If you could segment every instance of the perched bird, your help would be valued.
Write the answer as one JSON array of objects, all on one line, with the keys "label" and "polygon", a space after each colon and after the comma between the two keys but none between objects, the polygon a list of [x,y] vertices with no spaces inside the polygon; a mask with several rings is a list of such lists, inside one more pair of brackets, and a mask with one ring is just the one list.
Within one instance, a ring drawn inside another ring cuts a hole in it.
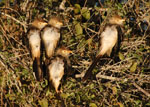
[{"label": "perched bird", "polygon": [[42,72],[41,57],[41,44],[40,31],[43,27],[47,25],[47,24],[46,22],[42,20],[37,19],[35,20],[31,23],[31,26],[28,31],[27,34],[29,45],[30,50],[33,62],[33,71],[35,72],[36,78],[38,81],[41,81],[42,77]]},{"label": "perched bird", "polygon": [[121,30],[120,26],[122,26],[125,20],[126,19],[123,19],[119,16],[115,15],[117,16],[114,16],[109,19],[109,23],[106,26],[104,30],[101,34],[100,37],[101,38],[100,41],[101,46],[100,47],[97,55],[95,59],[91,65],[88,69],[83,78],[83,81],[87,79],[92,73],[92,71],[101,57],[106,54],[109,56],[111,55],[112,51],[113,47],[114,48],[118,51],[120,46],[121,38],[122,38],[120,34],[121,34]]},{"label": "perched bird", "polygon": [[50,60],[48,65],[47,66],[47,71],[49,79],[49,82],[51,82],[55,89],[57,93],[61,92],[61,90],[59,88],[61,80],[64,74],[64,72],[68,70],[68,65],[70,64],[69,55],[73,52],[65,48],[59,48],[56,53],[56,54],[57,55],[52,58],[48,60]]},{"label": "perched bird", "polygon": [[44,27],[41,32],[41,36],[42,42],[45,48],[46,59],[47,58],[51,58],[54,54],[55,50],[60,39],[60,29],[63,25],[62,21],[58,18],[56,17],[52,17],[49,21],[47,26]]}]

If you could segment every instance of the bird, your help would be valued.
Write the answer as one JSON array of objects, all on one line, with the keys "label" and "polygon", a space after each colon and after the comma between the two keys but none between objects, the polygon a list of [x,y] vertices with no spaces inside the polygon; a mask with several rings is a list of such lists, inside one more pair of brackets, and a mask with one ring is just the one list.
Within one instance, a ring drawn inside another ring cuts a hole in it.
[{"label": "bird", "polygon": [[63,25],[63,24],[60,18],[56,17],[53,16],[48,22],[48,25],[43,28],[41,32],[41,35],[42,43],[44,46],[45,50],[45,54],[46,58],[51,58],[54,54],[55,50],[57,46],[61,36],[60,34],[60,30]]},{"label": "bird", "polygon": [[62,48],[58,48],[56,52],[56,55],[51,58],[49,58],[49,64],[47,66],[47,70],[46,70],[48,74],[48,79],[49,83],[51,83],[55,89],[56,93],[60,93],[62,92],[60,88],[60,84],[64,74],[68,69],[68,66],[70,63],[69,57],[72,52],[72,51],[64,47],[60,47]]},{"label": "bird", "polygon": [[121,25],[122,27],[125,21],[125,18],[121,18],[120,16],[116,15],[115,15],[113,16],[109,19],[109,23],[105,26],[104,31],[101,33],[100,38],[100,47],[95,59],[88,69],[84,76],[83,76],[82,80],[84,81],[88,79],[88,78],[92,73],[92,71],[101,57],[106,54],[106,55],[110,57],[110,56],[112,52],[113,48],[117,51],[119,51],[120,44],[122,39],[122,35],[120,35],[121,33]]},{"label": "bird", "polygon": [[41,19],[35,19],[31,24],[27,33],[27,36],[29,44],[29,48],[33,62],[33,67],[32,65],[33,69],[33,72],[35,72],[36,79],[39,81],[41,81],[43,77],[42,76],[42,68],[41,53],[41,40],[40,33],[41,29],[47,25],[47,22]]}]

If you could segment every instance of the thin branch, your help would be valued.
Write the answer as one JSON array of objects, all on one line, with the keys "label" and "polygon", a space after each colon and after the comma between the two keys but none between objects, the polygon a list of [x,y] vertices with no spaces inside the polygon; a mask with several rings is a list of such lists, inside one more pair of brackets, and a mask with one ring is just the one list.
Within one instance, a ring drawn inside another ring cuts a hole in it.
[{"label": "thin branch", "polygon": [[150,98],[150,93],[149,93],[143,89],[138,85],[134,82],[133,85],[140,91]]},{"label": "thin branch", "polygon": [[75,78],[83,78],[86,72],[82,72],[81,74],[77,74],[76,73]]},{"label": "thin branch", "polygon": [[116,77],[107,76],[99,74],[98,75],[97,73],[96,78],[101,78],[110,80],[115,81],[121,81],[124,80]]},{"label": "thin branch", "polygon": [[[114,77],[108,76],[98,74],[97,73],[96,78],[101,78],[110,80],[115,81],[122,81],[123,79],[118,78]],[[149,93],[143,89],[134,82],[133,81],[133,85],[140,91],[150,98],[150,93]],[[124,79],[124,82],[125,82],[129,79]]]},{"label": "thin branch", "polygon": [[27,28],[26,24],[25,24],[22,22],[11,16],[3,12],[0,12],[1,14],[15,21],[20,24],[24,27],[25,32],[27,32]]},{"label": "thin branch", "polygon": [[[9,72],[8,65],[7,64],[5,64],[3,60],[5,60],[4,57],[2,54],[0,54],[0,62],[2,66],[6,69],[7,73],[10,73],[10,71]],[[22,93],[21,89],[19,87],[18,85],[20,84],[15,81],[15,84],[19,92]],[[13,72],[13,76],[12,77],[16,80],[17,77],[16,77],[16,75],[14,74],[13,69],[12,72]],[[12,68],[11,68],[12,69]]]},{"label": "thin branch", "polygon": [[60,3],[59,8],[59,9],[64,10],[65,10],[65,6],[66,0],[64,0]]}]

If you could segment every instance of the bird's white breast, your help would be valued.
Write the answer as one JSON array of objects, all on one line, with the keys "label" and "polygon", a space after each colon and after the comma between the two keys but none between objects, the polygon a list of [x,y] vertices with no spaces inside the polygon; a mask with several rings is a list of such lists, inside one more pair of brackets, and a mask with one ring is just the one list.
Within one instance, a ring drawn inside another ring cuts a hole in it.
[{"label": "bird's white breast", "polygon": [[32,33],[29,38],[29,42],[34,45],[39,44],[41,39],[40,40],[40,36],[39,32],[36,31],[32,32]]},{"label": "bird's white breast", "polygon": [[101,55],[103,55],[108,51],[112,52],[111,51],[113,47],[114,47],[117,42],[118,34],[118,32],[115,25],[113,26],[107,26],[105,30],[102,32],[101,37],[101,45],[100,49]]},{"label": "bird's white breast", "polygon": [[63,59],[57,57],[54,61],[53,59],[52,62],[50,66],[48,68],[49,72],[50,82],[51,80],[53,84],[58,86],[60,82],[60,81],[62,78],[64,74],[64,64]]},{"label": "bird's white breast", "polygon": [[54,52],[54,50],[56,47],[58,41],[60,37],[60,33],[53,27],[48,27],[44,29],[42,36],[42,40],[44,41],[44,46],[45,44],[47,54],[49,57],[52,56],[50,52]]},{"label": "bird's white breast", "polygon": [[39,32],[36,30],[35,31],[29,32],[29,43],[31,48],[32,54],[32,56],[36,57],[39,56],[40,48],[40,43],[41,41]]},{"label": "bird's white breast", "polygon": [[60,35],[54,27],[46,27],[48,28],[44,28],[46,29],[44,30],[42,38],[47,41],[52,41],[60,37]]}]

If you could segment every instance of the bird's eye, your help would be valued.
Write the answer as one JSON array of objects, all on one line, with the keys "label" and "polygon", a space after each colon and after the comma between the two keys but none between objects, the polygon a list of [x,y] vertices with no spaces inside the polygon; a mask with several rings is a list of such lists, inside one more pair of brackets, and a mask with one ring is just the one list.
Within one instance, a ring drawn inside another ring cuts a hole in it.
[{"label": "bird's eye", "polygon": [[62,50],[62,53],[64,53],[64,50]]},{"label": "bird's eye", "polygon": [[66,50],[63,50],[63,53],[66,53]]}]

